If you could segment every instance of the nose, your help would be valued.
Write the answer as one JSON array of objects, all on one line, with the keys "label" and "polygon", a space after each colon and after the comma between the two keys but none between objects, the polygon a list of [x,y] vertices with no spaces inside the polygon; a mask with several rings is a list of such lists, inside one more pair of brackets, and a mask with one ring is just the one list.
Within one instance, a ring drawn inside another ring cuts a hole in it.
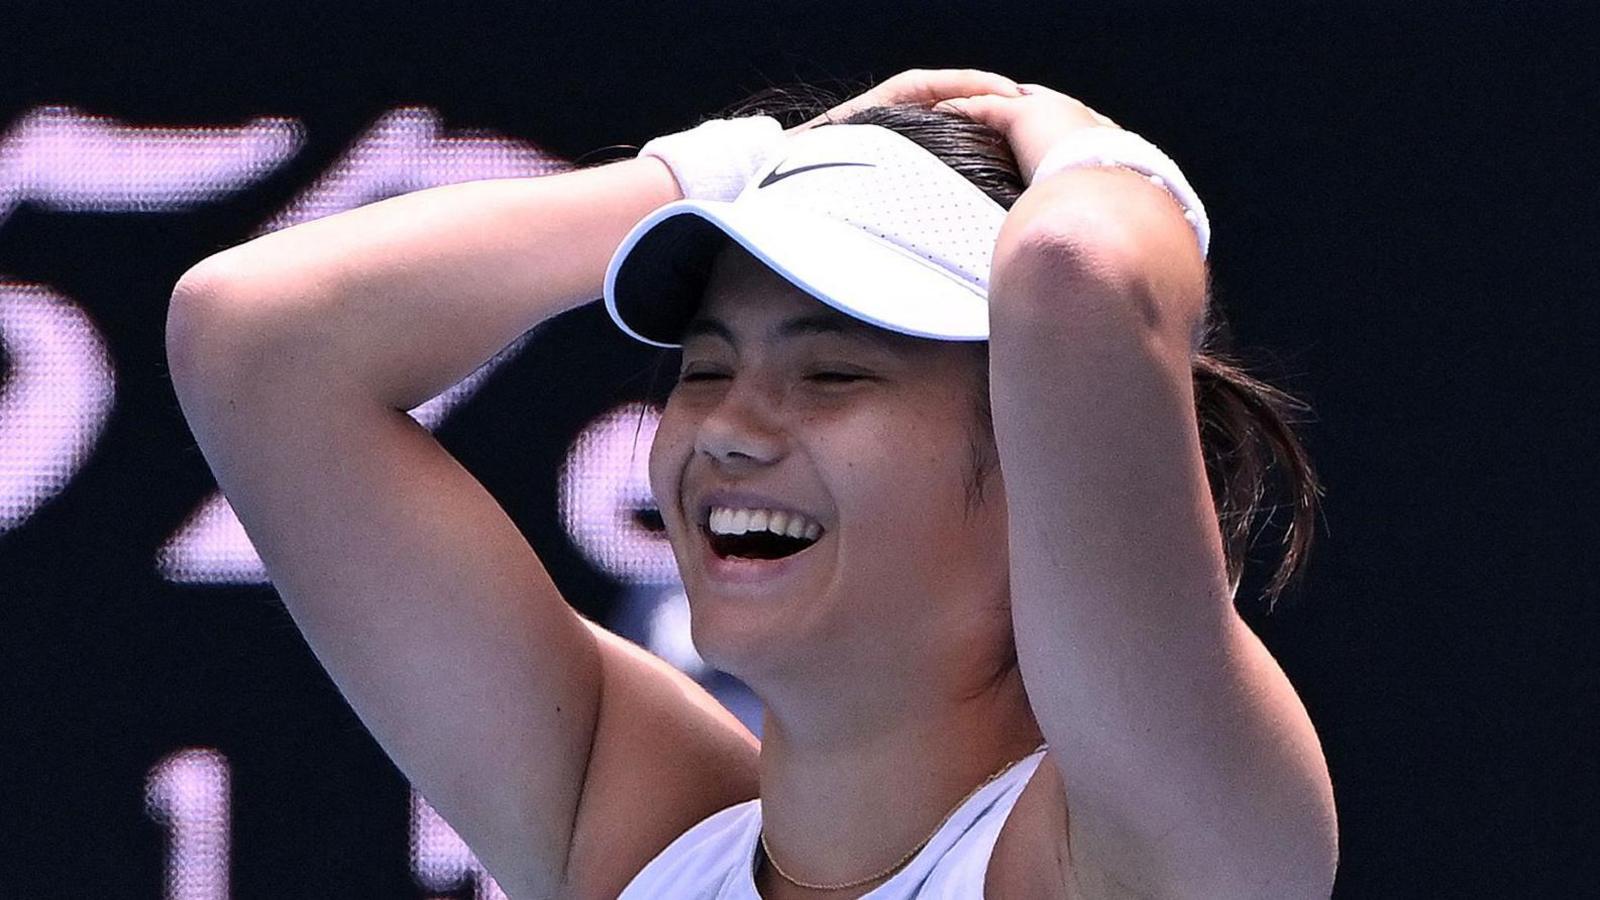
[{"label": "nose", "polygon": [[785,451],[786,436],[777,413],[754,379],[735,377],[729,388],[701,421],[696,437],[695,449],[723,466],[740,467],[755,467],[772,464],[780,459]]}]

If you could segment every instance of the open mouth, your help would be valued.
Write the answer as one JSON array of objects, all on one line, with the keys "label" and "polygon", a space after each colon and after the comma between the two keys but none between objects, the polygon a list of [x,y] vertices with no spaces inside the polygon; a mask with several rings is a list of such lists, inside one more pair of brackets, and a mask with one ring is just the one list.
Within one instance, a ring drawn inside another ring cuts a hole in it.
[{"label": "open mouth", "polygon": [[798,538],[778,535],[768,532],[749,532],[741,534],[718,535],[706,529],[712,551],[723,559],[734,558],[769,560],[787,557],[800,552],[815,543],[817,539]]}]

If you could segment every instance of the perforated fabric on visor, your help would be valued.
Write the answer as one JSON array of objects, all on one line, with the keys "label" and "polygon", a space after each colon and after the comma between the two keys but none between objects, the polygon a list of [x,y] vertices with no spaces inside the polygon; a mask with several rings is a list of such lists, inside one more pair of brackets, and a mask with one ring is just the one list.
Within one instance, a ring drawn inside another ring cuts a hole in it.
[{"label": "perforated fabric on visor", "polygon": [[869,125],[822,126],[793,136],[778,159],[755,175],[734,201],[682,200],[660,207],[638,223],[618,248],[607,274],[605,304],[621,329],[647,343],[673,347],[703,290],[710,262],[727,241],[716,232],[727,234],[781,276],[824,303],[865,322],[908,335],[945,340],[983,340],[988,337],[987,279],[994,246],[1006,210],[923,148],[891,130]]}]

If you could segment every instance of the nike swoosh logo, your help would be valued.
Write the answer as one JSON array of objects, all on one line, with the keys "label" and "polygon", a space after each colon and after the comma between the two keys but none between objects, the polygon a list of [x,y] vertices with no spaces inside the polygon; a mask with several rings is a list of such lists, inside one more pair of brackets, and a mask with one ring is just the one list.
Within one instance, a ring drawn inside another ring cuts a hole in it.
[{"label": "nike swoosh logo", "polygon": [[822,168],[845,166],[856,166],[875,167],[875,164],[860,162],[833,162],[800,166],[780,173],[776,168],[761,180],[756,189],[764,188],[781,180],[800,173]]}]

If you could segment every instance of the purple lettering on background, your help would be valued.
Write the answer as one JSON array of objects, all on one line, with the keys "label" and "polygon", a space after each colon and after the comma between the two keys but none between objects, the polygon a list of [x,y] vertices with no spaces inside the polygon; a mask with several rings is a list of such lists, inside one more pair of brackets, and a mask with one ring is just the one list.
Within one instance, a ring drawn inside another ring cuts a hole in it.
[{"label": "purple lettering on background", "polygon": [[678,583],[678,569],[664,531],[654,525],[660,520],[648,478],[648,455],[660,417],[655,411],[632,402],[595,418],[573,441],[559,474],[558,508],[561,521],[575,545],[593,566],[620,580],[634,584],[670,585]]},{"label": "purple lettering on background", "polygon": [[297,120],[263,116],[241,126],[156,127],[128,125],[63,106],[43,106],[22,115],[0,138],[0,224],[21,202],[31,202],[48,209],[69,212],[157,212],[181,210],[218,199],[262,179],[295,154],[303,143],[303,131]]},{"label": "purple lettering on background", "polygon": [[507,896],[482,866],[464,841],[414,788],[411,793],[411,822],[410,841],[412,873],[419,886],[431,892],[459,891],[470,882],[475,900],[507,900]]},{"label": "purple lettering on background", "polygon": [[0,380],[0,534],[18,526],[48,500],[61,492],[91,453],[106,424],[114,402],[115,376],[106,346],[90,318],[72,301],[39,285],[0,281],[0,338],[11,364]]},{"label": "purple lettering on background", "polygon": [[398,108],[381,116],[324,175],[257,231],[264,233],[312,220],[397,195],[436,186],[472,180],[540,176],[567,170],[571,165],[528,144],[481,130],[445,130],[434,110],[423,108]]},{"label": "purple lettering on background", "polygon": [[[381,116],[326,173],[257,231],[261,234],[320,218],[396,195],[452,183],[497,178],[540,176],[566,170],[570,165],[526,143],[480,130],[445,130],[437,113],[427,108],[399,108]],[[167,580],[182,583],[268,583],[267,573],[238,518],[222,493],[212,493],[158,552],[157,568]],[[469,398],[497,367],[518,353],[526,341],[525,335],[456,385],[411,411],[411,415],[430,430]]]},{"label": "purple lettering on background", "polygon": [[230,766],[225,756],[215,749],[190,747],[171,752],[149,771],[146,782],[145,805],[147,813],[166,830],[166,846],[164,898],[168,900],[227,900],[229,893],[231,799],[230,794]]}]

